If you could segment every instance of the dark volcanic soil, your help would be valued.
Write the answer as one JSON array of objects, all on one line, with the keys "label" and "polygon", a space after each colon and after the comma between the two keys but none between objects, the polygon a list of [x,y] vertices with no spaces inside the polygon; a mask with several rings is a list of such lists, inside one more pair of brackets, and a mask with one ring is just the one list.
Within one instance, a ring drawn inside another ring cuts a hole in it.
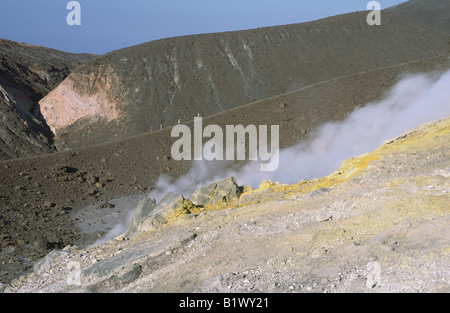
[{"label": "dark volcanic soil", "polygon": [[429,0],[425,1],[421,0],[411,0],[390,8],[387,11],[403,17],[417,24],[429,27],[446,34],[450,36],[450,2],[447,0]]},{"label": "dark volcanic soil", "polygon": [[[79,107],[79,112],[63,114],[67,116],[93,111],[74,99],[107,99],[102,102],[91,101],[92,105],[97,104],[109,118],[116,110],[119,116],[115,122],[108,124],[96,118],[81,119],[70,126],[57,130],[55,141],[60,150],[98,144],[147,132],[153,126],[158,128],[161,122],[167,127],[176,124],[179,118],[185,123],[198,113],[205,117],[222,112],[256,101],[286,93],[307,86],[337,77],[434,56],[449,51],[448,38],[444,35],[384,11],[382,26],[369,26],[366,21],[367,12],[356,12],[306,23],[263,28],[244,31],[197,35],[163,39],[108,53],[80,66],[65,80],[64,88],[58,96],[44,98],[40,103],[47,115],[57,114],[58,110],[52,109],[53,103],[67,101],[66,107]],[[60,123],[55,117],[53,123],[48,117],[47,121],[50,126]]]},{"label": "dark volcanic soil", "polygon": [[[97,146],[23,159],[0,162],[0,244],[0,281],[6,282],[28,270],[36,259],[45,255],[50,249],[61,248],[69,244],[96,240],[99,234],[83,234],[76,226],[73,213],[89,204],[94,204],[104,208],[106,216],[111,210],[107,202],[114,198],[132,195],[146,195],[151,191],[160,175],[166,174],[176,178],[186,173],[190,166],[189,162],[176,162],[171,157],[170,151],[175,139],[170,137],[170,127],[163,130]],[[307,138],[312,129],[327,121],[344,119],[346,115],[356,107],[377,99],[405,73],[445,69],[450,67],[449,54],[438,57],[347,76],[320,83],[286,94],[246,105],[229,111],[204,118],[203,124],[232,125],[280,125],[280,139],[281,149]]]}]

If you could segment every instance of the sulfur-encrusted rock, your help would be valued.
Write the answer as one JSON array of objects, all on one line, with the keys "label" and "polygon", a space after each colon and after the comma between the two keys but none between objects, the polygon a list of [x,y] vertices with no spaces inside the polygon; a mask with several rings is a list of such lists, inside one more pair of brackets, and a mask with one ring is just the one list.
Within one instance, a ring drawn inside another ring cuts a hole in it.
[{"label": "sulfur-encrusted rock", "polygon": [[238,200],[241,193],[241,189],[236,182],[235,177],[231,177],[222,180],[202,187],[195,191],[192,197],[192,201],[195,205],[200,206],[208,206],[215,205],[223,203],[229,203],[233,201]]},{"label": "sulfur-encrusted rock", "polygon": [[192,203],[189,199],[185,199],[181,194],[175,194],[169,191],[165,196],[155,208],[154,213],[151,217],[147,218],[142,224],[141,231],[150,231],[158,228],[172,220],[174,220],[180,216],[190,213],[193,207]]},{"label": "sulfur-encrusted rock", "polygon": [[189,199],[185,199],[181,194],[175,194],[169,191],[165,196],[157,205],[154,199],[146,198],[140,201],[130,226],[124,236],[128,237],[138,232],[145,232],[154,230],[175,219],[182,215],[190,214],[193,207],[192,203]]},{"label": "sulfur-encrusted rock", "polygon": [[269,189],[270,188],[276,185],[273,182],[269,180],[264,180],[261,184],[259,188],[261,190]]},{"label": "sulfur-encrusted rock", "polygon": [[238,186],[234,177],[231,177],[199,188],[192,196],[192,200],[186,199],[180,194],[175,194],[171,192],[167,193],[164,197],[157,205],[154,199],[146,198],[140,201],[130,226],[123,237],[129,237],[138,232],[146,232],[154,230],[183,215],[189,214],[195,211],[196,206],[211,206],[223,203],[229,203],[238,200],[242,189]]}]

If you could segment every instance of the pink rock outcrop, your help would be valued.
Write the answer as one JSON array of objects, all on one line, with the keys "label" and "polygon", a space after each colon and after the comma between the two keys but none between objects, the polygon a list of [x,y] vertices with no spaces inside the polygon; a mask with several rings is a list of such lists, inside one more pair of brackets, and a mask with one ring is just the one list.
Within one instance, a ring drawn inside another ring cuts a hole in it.
[{"label": "pink rock outcrop", "polygon": [[104,75],[92,73],[88,75],[82,74],[75,72],[68,76],[62,83],[39,102],[41,108],[41,112],[50,128],[55,133],[59,130],[68,126],[80,119],[90,120],[95,121],[99,119],[105,119],[109,122],[119,117],[119,111],[117,107],[117,103],[112,95],[112,90],[119,85],[119,80],[111,68],[107,68]]}]

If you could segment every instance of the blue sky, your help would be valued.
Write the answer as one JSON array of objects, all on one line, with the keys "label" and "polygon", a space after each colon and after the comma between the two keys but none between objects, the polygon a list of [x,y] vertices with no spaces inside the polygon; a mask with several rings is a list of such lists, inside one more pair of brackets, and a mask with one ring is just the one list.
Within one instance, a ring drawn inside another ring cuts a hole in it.
[{"label": "blue sky", "polygon": [[[70,11],[65,8],[70,0],[0,0],[0,38],[49,47],[68,52],[101,54],[126,47],[162,38],[192,34],[229,31],[269,26],[304,22],[345,13],[365,10],[369,0],[220,0],[78,0],[81,6],[81,26],[67,26],[66,18]],[[405,1],[406,0],[378,0],[383,9]]]}]

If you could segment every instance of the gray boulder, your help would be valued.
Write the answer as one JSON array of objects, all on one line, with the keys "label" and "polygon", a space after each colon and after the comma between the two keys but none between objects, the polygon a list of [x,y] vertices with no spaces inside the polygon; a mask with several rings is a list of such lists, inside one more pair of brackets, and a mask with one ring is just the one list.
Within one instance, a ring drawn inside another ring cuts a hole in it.
[{"label": "gray boulder", "polygon": [[231,177],[202,187],[194,192],[192,197],[192,201],[184,198],[181,194],[176,194],[171,192],[167,193],[157,205],[154,199],[145,198],[140,201],[136,210],[132,221],[127,231],[123,236],[129,237],[139,232],[146,232],[154,230],[183,215],[189,214],[193,212],[196,206],[200,206],[215,205],[225,203],[229,203],[238,200],[242,189],[238,186],[234,177]]},{"label": "gray boulder", "polygon": [[222,180],[202,187],[195,191],[192,197],[192,201],[195,205],[200,206],[216,205],[223,203],[229,203],[238,200],[241,193],[241,189],[238,185],[234,177],[230,177]]},{"label": "gray boulder", "polygon": [[150,215],[154,210],[156,206],[156,200],[146,197],[139,202],[134,214],[132,221],[128,229],[125,234],[125,237],[128,237],[140,231],[143,223]]},{"label": "gray boulder", "polygon": [[33,271],[36,276],[39,276],[52,275],[52,268],[56,266],[56,268],[58,263],[60,262],[64,262],[69,263],[68,258],[69,260],[70,253],[66,251],[56,250],[52,250],[48,255],[34,264]]},{"label": "gray boulder", "polygon": [[129,237],[138,232],[148,232],[157,229],[180,216],[185,214],[189,214],[193,207],[192,201],[184,198],[181,194],[175,194],[169,191],[157,205],[154,199],[145,198],[139,202],[138,207],[137,207],[132,221],[127,231],[124,236]]},{"label": "gray boulder", "polygon": [[153,213],[151,217],[147,218],[142,224],[141,231],[149,231],[154,230],[158,228],[172,220],[174,220],[183,215],[189,214],[193,208],[193,204],[189,199],[185,199],[181,194],[175,194],[169,191],[164,197],[158,204],[155,208]]}]

